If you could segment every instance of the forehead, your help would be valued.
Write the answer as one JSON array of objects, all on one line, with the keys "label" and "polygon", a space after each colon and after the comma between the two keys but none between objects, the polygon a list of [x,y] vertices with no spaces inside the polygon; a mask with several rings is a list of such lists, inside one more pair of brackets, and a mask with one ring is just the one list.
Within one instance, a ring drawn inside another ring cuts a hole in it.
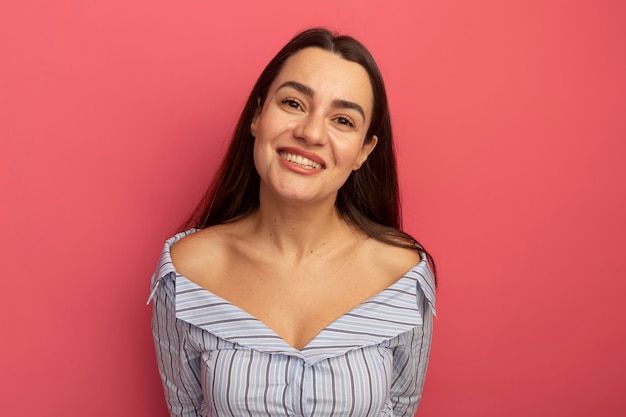
[{"label": "forehead", "polygon": [[287,59],[269,90],[275,91],[279,86],[288,81],[296,81],[309,87],[314,91],[316,98],[335,100],[346,100],[359,104],[370,114],[373,102],[373,93],[368,73],[360,64],[347,60],[334,53],[318,48],[305,48]]}]

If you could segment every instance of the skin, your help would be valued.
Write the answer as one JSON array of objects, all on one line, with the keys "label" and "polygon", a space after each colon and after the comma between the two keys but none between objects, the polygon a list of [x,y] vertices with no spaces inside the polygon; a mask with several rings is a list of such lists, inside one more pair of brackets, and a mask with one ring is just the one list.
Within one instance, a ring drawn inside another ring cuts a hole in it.
[{"label": "skin", "polygon": [[[256,137],[254,151],[255,164],[262,180],[261,192],[270,198],[269,194],[278,194],[281,199],[287,199],[296,204],[321,204],[325,206],[334,204],[336,194],[352,171],[359,168],[376,145],[377,138],[373,137],[368,144],[364,143],[373,104],[373,95],[368,75],[360,65],[343,59],[333,53],[317,48],[307,48],[292,56],[286,63],[270,87],[264,106],[260,109],[251,126],[251,133]],[[286,147],[291,153],[309,157],[323,163],[323,169],[297,169],[291,164],[285,165],[278,152]]]},{"label": "skin", "polygon": [[[173,246],[171,253],[177,271],[192,281],[241,308],[260,320],[293,347],[301,350],[322,330],[336,319],[396,281],[421,260],[417,251],[388,245],[371,238],[339,217],[334,205],[337,192],[353,170],[359,169],[375,147],[378,138],[365,139],[371,116],[373,96],[368,76],[363,67],[321,49],[307,48],[289,58],[270,87],[267,98],[251,124],[251,132],[255,137],[254,160],[261,179],[259,210],[237,221],[204,229],[183,239]],[[317,163],[309,168],[286,160],[285,150],[288,154],[304,156]]]}]

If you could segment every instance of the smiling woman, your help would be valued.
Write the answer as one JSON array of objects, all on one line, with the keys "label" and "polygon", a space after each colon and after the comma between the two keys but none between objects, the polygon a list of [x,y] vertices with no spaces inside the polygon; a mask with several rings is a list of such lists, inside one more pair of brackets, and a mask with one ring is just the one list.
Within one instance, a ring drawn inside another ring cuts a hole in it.
[{"label": "smiling woman", "polygon": [[361,44],[349,36],[336,36],[324,29],[313,29],[297,35],[268,64],[250,94],[228,152],[215,179],[185,229],[167,241],[151,285],[154,298],[153,330],[158,362],[171,416],[209,415],[413,416],[420,400],[430,349],[435,282],[427,252],[409,235],[401,231],[396,170],[388,108],[382,77],[372,57]]},{"label": "smiling woman", "polygon": [[359,169],[376,145],[378,139],[375,135],[365,138],[371,117],[372,101],[372,90],[367,72],[358,64],[344,59],[332,52],[316,48],[305,48],[287,59],[278,75],[270,87],[263,107],[259,109],[251,125],[252,135],[256,137],[254,152],[255,166],[261,178],[260,199],[268,198],[275,193],[277,198],[305,204],[309,207],[320,202],[326,207],[334,207],[337,193],[352,172]]}]

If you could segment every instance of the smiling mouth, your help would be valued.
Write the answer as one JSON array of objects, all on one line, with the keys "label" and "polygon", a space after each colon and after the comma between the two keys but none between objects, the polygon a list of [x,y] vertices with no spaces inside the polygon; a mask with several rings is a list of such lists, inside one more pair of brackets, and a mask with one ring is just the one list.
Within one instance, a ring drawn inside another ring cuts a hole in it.
[{"label": "smiling mouth", "polygon": [[293,154],[286,152],[282,151],[278,153],[281,157],[293,164],[298,165],[305,168],[314,169],[318,169],[320,170],[325,168],[320,164],[302,156]]}]

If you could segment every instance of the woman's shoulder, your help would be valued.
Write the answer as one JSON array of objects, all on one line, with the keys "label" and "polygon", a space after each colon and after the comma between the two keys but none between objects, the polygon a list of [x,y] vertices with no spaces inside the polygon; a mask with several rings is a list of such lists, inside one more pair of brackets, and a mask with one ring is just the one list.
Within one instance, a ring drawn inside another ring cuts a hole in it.
[{"label": "woman's shoulder", "polygon": [[406,241],[394,240],[395,243],[408,245],[405,247],[398,246],[372,238],[367,240],[367,244],[366,256],[368,267],[371,271],[376,271],[378,276],[387,277],[391,282],[398,279],[403,276],[422,261],[419,251],[415,248],[410,247],[410,242]]},{"label": "woman's shoulder", "polygon": [[406,247],[401,247],[378,241],[372,243],[375,250],[373,257],[381,269],[381,272],[385,272],[387,277],[397,277],[397,281],[405,276],[416,280],[422,293],[426,298],[432,309],[435,314],[435,301],[436,281],[426,254],[421,250],[411,240],[397,240],[396,243],[406,245]]},{"label": "woman's shoulder", "polygon": [[177,272],[187,278],[205,275],[209,265],[211,270],[218,270],[220,265],[223,265],[228,252],[230,231],[228,225],[218,225],[202,229],[196,230],[181,237],[171,244],[169,249],[172,262]]}]

